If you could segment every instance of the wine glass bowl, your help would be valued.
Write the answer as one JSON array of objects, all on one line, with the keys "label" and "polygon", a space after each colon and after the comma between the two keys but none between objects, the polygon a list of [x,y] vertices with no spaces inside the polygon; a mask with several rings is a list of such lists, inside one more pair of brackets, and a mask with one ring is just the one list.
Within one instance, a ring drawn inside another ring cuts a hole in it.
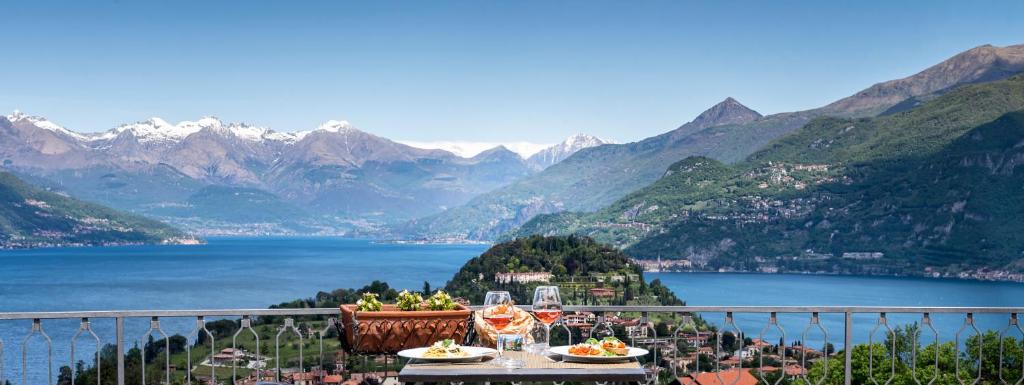
[{"label": "wine glass bowl", "polygon": [[511,306],[503,304],[493,306],[483,309],[483,319],[497,330],[502,331],[511,323],[514,313]]},{"label": "wine glass bowl", "polygon": [[561,318],[562,311],[559,309],[554,310],[550,309],[535,309],[534,313],[537,319],[542,323],[546,325],[552,325]]},{"label": "wine glass bowl", "polygon": [[512,322],[515,314],[515,306],[508,291],[490,291],[485,295],[484,306],[482,313],[482,319],[496,329],[496,343],[498,352],[498,356],[491,363],[509,368],[517,368],[525,366],[525,362],[521,360],[512,359],[505,357],[504,352],[503,330]]},{"label": "wine glass bowl", "polygon": [[543,347],[541,354],[550,354],[550,333],[551,325],[558,321],[562,315],[562,304],[558,287],[556,286],[538,286],[535,290],[532,306],[534,315],[545,327],[545,341],[541,344]]}]

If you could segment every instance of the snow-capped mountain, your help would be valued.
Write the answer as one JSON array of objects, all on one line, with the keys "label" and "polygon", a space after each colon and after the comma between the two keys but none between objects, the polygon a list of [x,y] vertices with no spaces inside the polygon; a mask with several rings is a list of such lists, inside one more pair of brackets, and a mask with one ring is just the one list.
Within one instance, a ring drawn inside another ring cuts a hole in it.
[{"label": "snow-capped mountain", "polygon": [[158,117],[154,117],[147,120],[123,125],[102,133],[88,135],[89,141],[97,141],[112,140],[119,137],[126,136],[134,137],[139,143],[176,143],[204,129],[214,130],[222,134],[252,141],[274,140],[285,141],[294,140],[294,134],[278,133],[264,127],[255,126],[244,123],[230,123],[226,124],[216,117],[208,116],[194,121],[183,121],[176,124],[172,124]]},{"label": "snow-capped mountain", "polygon": [[[416,148],[365,132],[342,120],[329,120],[312,129],[295,132],[282,132],[244,123],[226,123],[213,116],[173,123],[156,117],[96,133],[76,133],[42,117],[17,113],[0,117],[0,161],[6,169],[22,173],[86,199],[137,212],[179,219],[168,219],[185,227],[227,218],[249,224],[254,220],[245,213],[262,211],[261,207],[242,209],[229,207],[242,196],[261,197],[261,201],[279,199],[285,204],[318,213],[328,221],[370,220],[376,222],[413,219],[459,205],[482,192],[499,188],[533,172],[520,155],[499,147],[467,159],[443,150]],[[211,207],[213,211],[193,209],[197,207]]]},{"label": "snow-capped mountain", "polygon": [[27,115],[16,109],[11,115],[7,115],[6,117],[11,123],[26,122],[35,126],[41,128],[57,133],[75,138],[81,140],[87,140],[87,136],[82,134],[77,133],[67,129],[40,116]]},{"label": "snow-capped mountain", "polygon": [[614,142],[585,134],[579,133],[571,136],[562,142],[539,151],[526,159],[529,164],[537,169],[543,169],[562,161],[570,156],[583,149],[598,146],[605,144],[614,144]]}]

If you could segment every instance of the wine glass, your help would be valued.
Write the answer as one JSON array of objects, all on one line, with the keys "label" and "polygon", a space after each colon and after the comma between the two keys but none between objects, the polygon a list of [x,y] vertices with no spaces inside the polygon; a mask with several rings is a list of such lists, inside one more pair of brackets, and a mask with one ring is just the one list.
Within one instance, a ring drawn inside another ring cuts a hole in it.
[{"label": "wine glass", "polygon": [[559,320],[562,314],[562,306],[558,286],[538,286],[535,290],[533,302],[533,310],[535,317],[545,326],[545,341],[541,345],[543,348],[541,354],[546,355],[550,355],[550,333],[552,324]]},{"label": "wine glass", "polygon": [[515,306],[508,291],[488,291],[485,297],[484,308],[482,311],[482,318],[497,330],[496,341],[498,356],[493,362],[496,365],[512,368],[522,367],[526,364],[520,360],[510,359],[504,356],[504,341],[502,340],[503,330],[510,324],[514,317],[515,311]]}]

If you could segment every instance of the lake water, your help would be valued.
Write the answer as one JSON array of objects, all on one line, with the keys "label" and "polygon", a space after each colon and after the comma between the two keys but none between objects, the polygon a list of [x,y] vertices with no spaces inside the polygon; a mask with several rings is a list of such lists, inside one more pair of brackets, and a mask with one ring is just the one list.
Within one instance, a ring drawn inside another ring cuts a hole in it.
[{"label": "lake water", "polygon": [[[950,307],[1024,307],[1024,284],[1008,282],[992,282],[946,279],[781,274],[707,273],[646,273],[646,279],[659,279],[690,305],[756,306],[761,305],[790,306],[895,306]],[[964,314],[934,314],[931,319],[942,340],[952,340],[964,324]],[[787,341],[799,339],[808,325],[810,314],[779,314],[779,322],[787,334]],[[737,326],[749,337],[756,338],[767,323],[768,314],[735,314]],[[842,346],[845,318],[840,314],[822,314],[821,324],[829,334],[829,341],[838,347]],[[854,315],[854,342],[866,342],[878,321],[878,314]],[[979,329],[1003,330],[1008,324],[1008,315],[979,315],[974,316]],[[921,321],[921,314],[887,314],[888,324],[893,327]],[[823,345],[821,331],[809,331],[806,340],[807,346]],[[721,325],[724,321],[724,314],[704,314],[705,319]],[[766,340],[777,341],[781,334],[776,331],[765,332]],[[884,337],[885,331],[879,328],[874,341]],[[924,337],[927,343],[933,340],[927,333]]]},{"label": "lake water", "polygon": [[[487,250],[485,245],[422,245],[378,244],[367,241],[337,238],[267,237],[263,238],[212,238],[208,244],[192,246],[173,245],[0,251],[0,311],[180,309],[259,308],[295,299],[312,297],[319,291],[361,287],[375,280],[387,281],[393,287],[419,290],[427,280],[434,287],[441,287],[467,260]],[[30,330],[30,322],[0,321],[0,340],[3,346],[4,377],[20,384],[22,341]],[[78,329],[76,320],[43,320],[44,329],[53,340],[54,370],[68,362],[71,338]],[[30,384],[46,383],[46,346],[41,338],[35,336],[28,346]],[[188,334],[194,326],[194,319],[163,319],[162,326],[168,334]],[[114,343],[114,320],[93,320],[93,327],[104,343]],[[140,339],[148,329],[148,320],[126,320],[126,337],[130,342]],[[86,357],[94,351],[94,344],[83,338],[78,341],[78,358]]]},{"label": "lake water", "polygon": [[[423,245],[377,244],[368,241],[333,238],[215,238],[200,246],[148,246],[0,251],[0,311],[46,311],[73,310],[264,308],[270,305],[334,289],[360,287],[374,280],[383,280],[397,288],[420,289],[424,280],[439,288],[468,260],[487,249],[485,245]],[[648,279],[660,279],[691,305],[867,305],[916,306],[1024,306],[1024,285],[1009,283],[878,277],[692,273],[647,273]],[[5,378],[20,381],[22,340],[31,328],[28,322],[0,321]],[[55,367],[68,363],[70,338],[77,331],[77,320],[42,322],[53,342]],[[36,337],[28,345],[29,358],[33,362],[30,383],[45,379],[46,346]],[[790,340],[798,339],[807,323],[808,315],[784,315],[779,318]],[[737,321],[747,336],[755,337],[765,323],[767,315],[737,314]],[[936,316],[935,323],[945,339],[950,339],[963,323],[962,316]],[[825,315],[822,321],[829,334],[829,341],[841,346],[843,324],[841,316]],[[855,316],[855,341],[866,341],[877,315]],[[192,330],[194,320],[170,319],[164,321],[165,332],[185,334]],[[126,325],[126,338],[137,341],[148,329],[147,320],[133,320]],[[93,327],[105,343],[113,343],[113,320],[96,320]],[[980,327],[1000,329],[1006,325],[1006,316],[978,318]],[[913,322],[920,317],[892,315],[891,323]],[[92,351],[87,340],[79,340],[79,354],[83,357]],[[720,325],[723,314],[704,314],[705,318]],[[807,344],[820,343],[820,335],[810,333]],[[779,333],[771,332],[765,338],[777,340]]]}]

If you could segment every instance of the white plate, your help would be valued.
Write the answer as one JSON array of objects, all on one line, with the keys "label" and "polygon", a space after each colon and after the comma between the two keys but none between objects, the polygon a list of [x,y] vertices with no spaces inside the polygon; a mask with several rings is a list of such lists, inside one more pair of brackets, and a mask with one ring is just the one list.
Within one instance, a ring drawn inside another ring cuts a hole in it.
[{"label": "white plate", "polygon": [[469,354],[467,357],[434,357],[426,358],[422,355],[429,349],[425,347],[408,349],[398,352],[398,356],[405,358],[414,359],[419,361],[432,362],[468,362],[479,361],[483,358],[497,353],[495,349],[483,347],[462,346],[461,348]]},{"label": "white plate", "polygon": [[586,362],[615,362],[644,356],[648,354],[648,350],[634,347],[630,347],[628,353],[622,356],[583,356],[571,354],[568,351],[571,346],[556,346],[549,349],[554,353],[560,355],[567,361]]}]

